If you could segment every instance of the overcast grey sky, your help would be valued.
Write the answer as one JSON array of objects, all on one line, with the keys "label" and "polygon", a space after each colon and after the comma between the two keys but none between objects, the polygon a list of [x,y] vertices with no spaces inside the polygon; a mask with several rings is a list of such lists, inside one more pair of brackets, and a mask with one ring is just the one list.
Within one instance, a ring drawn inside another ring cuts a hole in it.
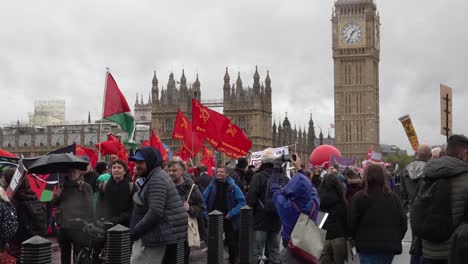
[{"label": "overcast grey sky", "polygon": [[[171,70],[178,79],[184,67],[188,82],[193,82],[196,74],[200,76],[203,99],[222,98],[223,77],[226,65],[230,70],[232,82],[240,70],[244,86],[252,84],[256,64],[263,80],[268,69],[272,78],[274,119],[284,118],[285,110],[294,124],[302,127],[308,122],[310,111],[316,123],[327,133],[329,124],[333,122],[333,70],[331,44],[331,14],[334,0],[318,0],[274,1],[270,0],[204,1],[159,0],[133,1],[82,0],[78,1],[33,1],[17,0],[3,3],[0,13],[0,98],[2,98],[0,124],[27,119],[27,112],[33,112],[33,101],[44,99],[66,99],[66,120],[86,120],[88,111],[95,120],[101,115],[105,70],[108,66],[133,109],[136,93],[143,93],[146,101],[151,88],[152,70],[156,69],[160,83],[165,86]],[[466,115],[468,54],[467,14],[468,2],[461,0],[436,1],[432,0],[376,0],[381,17],[381,64],[380,91],[381,143],[395,144],[407,149],[411,148],[397,117],[410,113],[421,143],[441,144],[444,140],[439,127],[439,83],[445,83],[454,88],[454,131],[467,134],[468,124]]]}]

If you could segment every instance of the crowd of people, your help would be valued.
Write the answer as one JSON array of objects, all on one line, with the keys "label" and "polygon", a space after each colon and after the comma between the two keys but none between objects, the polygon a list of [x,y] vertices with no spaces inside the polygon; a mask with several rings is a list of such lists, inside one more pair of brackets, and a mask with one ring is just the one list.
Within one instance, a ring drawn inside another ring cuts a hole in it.
[{"label": "crowd of people", "polygon": [[[99,162],[96,167],[84,170],[72,167],[46,207],[39,201],[25,180],[10,201],[4,192],[14,175],[14,170],[3,171],[0,193],[0,231],[7,230],[13,231],[10,214],[16,213],[17,225],[14,235],[2,234],[0,242],[1,250],[19,261],[21,243],[35,235],[45,235],[48,225],[59,226],[56,232],[61,252],[61,263],[70,263],[88,240],[76,219],[81,219],[90,222],[96,219],[103,219],[115,225],[119,224],[129,228],[132,245],[132,263],[173,263],[182,242],[185,251],[185,263],[189,263],[190,249],[195,246],[207,247],[207,215],[215,209],[222,214],[225,245],[229,254],[229,263],[239,263],[239,237],[241,208],[247,205],[253,209],[254,221],[254,260],[265,263],[305,263],[302,259],[291,250],[291,236],[300,215],[304,214],[316,222],[320,210],[329,214],[322,228],[327,231],[318,263],[349,264],[350,247],[355,247],[361,263],[391,264],[394,256],[402,253],[402,241],[408,229],[408,219],[417,214],[423,188],[443,177],[449,184],[448,193],[442,195],[434,191],[429,193],[449,199],[449,237],[443,241],[433,241],[413,227],[411,251],[411,264],[432,263],[464,263],[467,249],[464,242],[468,207],[468,139],[461,135],[453,135],[444,148],[432,150],[427,144],[420,145],[412,162],[397,175],[402,190],[396,192],[395,177],[381,164],[369,164],[361,172],[354,168],[324,167],[318,166],[307,169],[299,157],[291,160],[291,167],[285,166],[284,156],[277,156],[271,147],[262,152],[260,167],[249,166],[247,158],[239,158],[233,166],[227,164],[214,168],[214,175],[209,175],[205,166],[197,166],[197,173],[190,173],[186,163],[177,158],[164,162],[160,152],[152,147],[141,147],[128,160],[135,162],[134,177],[131,176],[127,162],[116,159],[109,163]],[[198,233],[194,239],[193,227]],[[56,208],[54,215],[51,208]]]}]

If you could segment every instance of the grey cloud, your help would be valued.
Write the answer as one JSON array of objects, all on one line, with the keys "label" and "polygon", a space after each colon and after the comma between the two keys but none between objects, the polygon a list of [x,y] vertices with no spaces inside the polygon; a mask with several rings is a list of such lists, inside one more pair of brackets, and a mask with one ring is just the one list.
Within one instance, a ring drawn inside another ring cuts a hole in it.
[{"label": "grey cloud", "polygon": [[[197,73],[200,77],[203,98],[221,98],[225,66],[229,67],[231,82],[235,82],[239,70],[245,87],[253,84],[254,65],[258,65],[262,81],[269,69],[273,87],[273,109],[275,120],[284,117],[286,111],[293,124],[304,126],[308,121],[311,110],[317,126],[326,129],[333,120],[333,65],[331,47],[331,12],[334,1],[247,1],[137,1],[60,1],[34,2],[19,0],[4,5],[0,11],[0,24],[9,26],[2,28],[0,39],[0,95],[4,100],[0,107],[2,123],[27,118],[27,113],[33,111],[33,100],[49,98],[65,98],[67,102],[67,118],[73,120],[85,120],[90,110],[94,120],[100,117],[105,69],[109,67],[128,101],[133,104],[136,92],[144,94],[146,100],[150,90],[153,70],[157,70],[160,85],[166,85],[169,73],[173,71],[178,79],[184,67],[188,81],[193,82]],[[466,70],[468,55],[466,49],[468,38],[463,27],[468,24],[465,12],[468,6],[463,0],[432,1],[377,0],[377,4],[381,15],[382,41],[380,87],[381,101],[381,142],[394,144],[411,149],[397,118],[401,115],[410,113],[421,141],[437,144],[445,139],[439,135],[439,83],[446,83],[454,87],[454,127],[457,132],[468,133],[464,103],[468,98]]]}]

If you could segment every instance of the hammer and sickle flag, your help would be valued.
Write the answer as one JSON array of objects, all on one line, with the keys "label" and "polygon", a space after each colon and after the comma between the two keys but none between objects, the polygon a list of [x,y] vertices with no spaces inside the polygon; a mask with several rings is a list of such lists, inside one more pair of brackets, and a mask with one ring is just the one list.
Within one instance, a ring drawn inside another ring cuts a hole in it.
[{"label": "hammer and sickle flag", "polygon": [[191,135],[192,131],[192,125],[190,121],[183,113],[179,108],[178,110],[174,124],[174,126],[172,135],[172,139],[183,140],[190,135]]},{"label": "hammer and sickle flag", "polygon": [[252,145],[252,143],[242,129],[232,123],[228,123],[228,127],[223,135],[223,139],[216,149],[217,151],[225,153],[228,157],[237,158],[245,156],[250,149]]},{"label": "hammer and sickle flag", "polygon": [[172,136],[173,139],[182,140],[185,146],[184,153],[188,152],[192,157],[196,156],[202,147],[204,142],[204,138],[197,133],[193,132],[193,127],[191,122],[183,113],[179,108],[177,114],[175,121]]},{"label": "hammer and sickle flag", "polygon": [[218,146],[222,140],[224,134],[228,128],[230,121],[227,117],[217,112],[210,109],[199,102],[196,99],[192,98],[192,112],[193,130],[195,134],[199,134],[207,138],[208,142],[214,147]]}]

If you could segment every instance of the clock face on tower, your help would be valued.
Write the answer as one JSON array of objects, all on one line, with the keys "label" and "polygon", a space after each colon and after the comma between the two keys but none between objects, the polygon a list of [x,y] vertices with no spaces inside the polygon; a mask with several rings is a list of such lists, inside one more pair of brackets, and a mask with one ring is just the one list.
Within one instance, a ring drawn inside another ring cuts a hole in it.
[{"label": "clock face on tower", "polygon": [[362,31],[361,27],[358,23],[352,22],[345,24],[342,30],[342,38],[345,44],[357,44],[361,41],[362,35]]}]

